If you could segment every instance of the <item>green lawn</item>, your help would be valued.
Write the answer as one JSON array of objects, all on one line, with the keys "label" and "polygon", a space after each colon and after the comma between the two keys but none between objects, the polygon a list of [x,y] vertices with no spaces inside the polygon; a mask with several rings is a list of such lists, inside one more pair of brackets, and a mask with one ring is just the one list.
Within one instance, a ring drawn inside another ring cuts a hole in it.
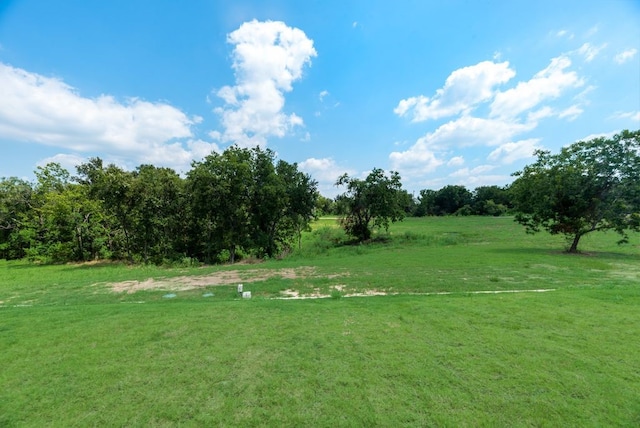
[{"label": "green lawn", "polygon": [[[0,426],[413,426],[639,426],[640,414],[640,237],[635,233],[629,245],[617,246],[615,234],[586,236],[580,256],[563,254],[563,239],[542,234],[529,236],[509,218],[429,218],[405,220],[373,244],[328,246],[318,238],[336,235],[332,220],[323,220],[304,239],[303,248],[285,259],[254,265],[168,269],[111,264],[87,266],[34,266],[19,262],[0,262]],[[244,285],[255,294],[252,300],[236,299],[234,285],[175,292],[176,298],[166,299],[167,290],[113,294],[105,283],[126,280],[210,274],[218,271],[297,268],[305,266],[312,275],[291,279],[277,277]],[[272,300],[287,289],[332,294],[333,298],[314,300]],[[366,290],[386,291],[397,295],[340,299],[338,296]],[[545,293],[470,294],[479,290],[521,290],[556,289]],[[425,295],[444,291],[450,295]]]}]

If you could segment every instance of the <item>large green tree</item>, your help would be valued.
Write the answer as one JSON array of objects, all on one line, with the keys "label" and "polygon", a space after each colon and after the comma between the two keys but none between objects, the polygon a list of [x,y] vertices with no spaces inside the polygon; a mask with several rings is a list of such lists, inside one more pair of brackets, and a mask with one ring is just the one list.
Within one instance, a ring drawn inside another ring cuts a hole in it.
[{"label": "large green tree", "polygon": [[152,165],[141,165],[134,171],[131,189],[133,197],[132,233],[136,252],[141,255],[145,262],[152,261],[156,262],[177,257],[180,251],[182,237],[184,233],[183,222],[185,207],[182,181],[176,172],[169,168],[159,168]]},{"label": "large green tree", "polygon": [[214,260],[223,249],[227,250],[229,255],[229,262],[234,263],[238,249],[245,249],[249,247],[251,224],[249,214],[250,210],[250,185],[252,181],[251,154],[249,150],[232,146],[221,154],[215,153],[210,154],[202,162],[195,162],[188,174],[188,186],[191,193],[192,213],[194,220],[202,230],[202,236],[200,248],[204,251],[205,261],[209,262]]},{"label": "large green tree", "polygon": [[276,166],[276,172],[284,186],[285,198],[286,202],[281,222],[282,236],[279,240],[284,244],[291,236],[297,236],[298,244],[299,249],[301,246],[301,239],[302,231],[309,230],[311,221],[316,218],[316,208],[319,195],[317,188],[317,182],[312,179],[310,175],[299,171],[296,163],[290,164],[283,160],[279,160]]},{"label": "large green tree", "polygon": [[0,179],[0,258],[11,259],[21,258],[25,256],[30,243],[30,219],[32,215],[33,199],[33,189],[30,183],[24,180],[14,177]]},{"label": "large green tree", "polygon": [[640,131],[624,131],[610,138],[600,137],[585,141],[580,141],[562,149],[558,154],[552,154],[548,151],[537,151],[537,161],[514,174],[517,178],[511,186],[511,193],[517,214],[515,218],[531,233],[544,229],[553,234],[564,234],[569,241],[568,252],[577,252],[580,239],[586,234],[595,231],[614,230],[622,236],[621,243],[628,239],[627,230],[640,230]]},{"label": "large green tree", "polygon": [[350,177],[346,174],[342,175],[336,182],[336,186],[346,186],[346,192],[338,197],[346,212],[340,216],[340,223],[348,234],[360,241],[371,239],[373,227],[388,229],[391,222],[402,220],[405,215],[400,175],[393,170],[388,177],[382,169],[375,168],[364,180]]}]

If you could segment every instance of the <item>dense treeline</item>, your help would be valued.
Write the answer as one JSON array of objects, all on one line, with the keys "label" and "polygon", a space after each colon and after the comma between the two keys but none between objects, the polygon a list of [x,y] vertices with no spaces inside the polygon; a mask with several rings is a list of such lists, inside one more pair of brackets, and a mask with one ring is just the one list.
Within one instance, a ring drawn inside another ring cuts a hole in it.
[{"label": "dense treeline", "polygon": [[[398,196],[405,215],[418,217],[429,216],[458,215],[480,215],[497,216],[505,214],[511,211],[513,207],[509,187],[491,186],[481,186],[472,191],[461,185],[448,185],[438,190],[422,189],[416,197],[405,190],[400,190]],[[316,206],[317,210],[321,215],[342,215],[348,211],[348,202],[339,196],[334,200],[319,195]]]},{"label": "dense treeline", "polygon": [[[58,164],[53,163],[37,168],[35,184],[13,177],[0,179],[0,258],[9,259],[25,258],[47,262],[82,261],[104,259],[157,263],[195,260],[207,263],[234,261],[243,256],[274,257],[291,248],[316,215],[348,215],[353,201],[343,195],[331,200],[318,194],[316,181],[298,170],[297,165],[275,159],[273,151],[232,147],[220,154],[214,153],[195,163],[183,179],[172,169],[143,164],[132,171],[127,171],[113,164],[105,165],[99,157],[77,166],[77,175],[73,176]],[[511,207],[508,189],[496,186],[478,187],[473,193],[460,185],[448,185],[439,190],[421,190],[417,199],[404,189],[396,188],[397,207],[407,216],[448,215],[502,215]]]},{"label": "dense treeline", "polygon": [[99,157],[77,166],[77,176],[73,176],[58,164],[52,163],[37,169],[35,184],[16,178],[0,179],[0,258],[11,259],[27,258],[49,262],[60,262],[108,259],[155,263],[196,260],[208,263],[234,261],[243,256],[274,257],[293,246],[313,218],[318,193],[317,184],[310,176],[299,171],[297,165],[277,160],[271,150],[230,148],[220,154],[213,153],[200,162],[195,161],[184,179],[171,169],[142,164],[133,171],[126,171],[112,164],[105,166]]},{"label": "dense treeline", "polygon": [[510,187],[480,186],[472,192],[462,185],[448,185],[438,190],[420,190],[418,198],[401,188],[400,174],[375,168],[364,180],[342,175],[335,184],[347,190],[332,200],[318,194],[316,181],[298,170],[298,165],[275,159],[273,151],[230,147],[221,154],[213,153],[193,165],[184,178],[171,169],[145,165],[126,171],[112,164],[105,166],[99,157],[78,166],[76,177],[56,163],[37,168],[35,184],[13,177],[0,179],[0,258],[60,262],[108,259],[150,263],[177,262],[233,262],[244,256],[276,258],[300,242],[301,235],[317,215],[337,215],[346,233],[360,242],[370,239],[374,228],[385,228],[407,216],[482,215],[498,216],[509,212],[532,233],[544,229],[553,234],[563,234],[572,242],[569,251],[575,252],[582,236],[593,231],[614,230],[622,236],[621,243],[628,240],[627,230],[640,231],[640,131],[624,131],[609,138],[601,137],[574,143],[555,155],[547,151],[536,151],[537,161],[514,174],[517,178]]}]

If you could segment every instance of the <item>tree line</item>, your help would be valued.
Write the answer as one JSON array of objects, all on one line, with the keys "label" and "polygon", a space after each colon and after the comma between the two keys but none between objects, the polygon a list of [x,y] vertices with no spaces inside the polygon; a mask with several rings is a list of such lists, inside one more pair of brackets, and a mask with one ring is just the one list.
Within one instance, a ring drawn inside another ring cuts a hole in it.
[{"label": "tree line", "polygon": [[449,185],[437,190],[421,190],[417,198],[402,188],[400,174],[375,168],[364,179],[342,175],[335,184],[345,190],[333,200],[319,195],[316,182],[295,165],[276,158],[271,150],[230,148],[221,153],[213,153],[193,165],[183,179],[173,169],[144,165],[128,172],[112,164],[105,166],[99,157],[78,166],[76,177],[54,162],[37,169],[35,184],[14,177],[0,179],[0,258],[59,262],[109,259],[157,263],[193,260],[206,263],[229,262],[248,256],[263,258],[277,257],[300,243],[302,233],[318,215],[335,214],[348,235],[360,242],[370,239],[375,228],[385,228],[407,216],[480,215],[496,216],[509,213],[531,233],[544,229],[553,234],[564,234],[570,242],[569,251],[576,252],[581,237],[593,231],[614,230],[626,241],[628,230],[640,231],[640,131],[623,131],[610,138],[600,137],[574,143],[554,155],[547,151],[536,151],[537,161],[514,174],[516,178],[509,187],[481,186],[472,192],[460,185]]},{"label": "tree line", "polygon": [[105,165],[100,158],[93,158],[77,167],[77,175],[73,176],[58,164],[53,163],[37,168],[35,184],[14,177],[0,179],[0,258],[10,259],[26,258],[48,262],[60,262],[108,259],[155,263],[195,260],[207,263],[233,262],[242,257],[275,257],[296,243],[313,218],[318,193],[316,180],[298,170],[297,164],[275,159],[273,151],[258,148],[244,149],[233,146],[221,153],[212,153],[201,161],[194,163],[184,178],[169,168],[141,165],[131,172],[112,164]]},{"label": "tree line", "polygon": [[[462,185],[446,185],[438,190],[424,189],[419,191],[417,195],[411,193],[403,189],[399,189],[397,195],[399,208],[403,211],[405,216],[412,217],[462,215],[499,216],[513,212],[513,204],[509,186],[501,186],[493,185],[476,187],[473,191]],[[332,215],[339,216],[344,215],[350,211],[349,204],[351,200],[347,195],[342,194],[333,199],[320,195],[317,200],[316,209],[320,215]]]}]

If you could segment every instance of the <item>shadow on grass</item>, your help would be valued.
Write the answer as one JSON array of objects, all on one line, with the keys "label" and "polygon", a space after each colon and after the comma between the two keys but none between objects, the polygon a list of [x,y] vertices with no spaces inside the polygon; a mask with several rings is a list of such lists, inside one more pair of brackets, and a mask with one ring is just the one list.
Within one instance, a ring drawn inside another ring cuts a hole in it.
[{"label": "shadow on grass", "polygon": [[633,261],[640,261],[640,254],[633,254],[608,251],[580,251],[576,253],[570,253],[565,250],[554,248],[498,248],[486,250],[489,252],[514,255],[516,254],[525,256],[526,255],[546,256],[553,255],[559,257],[591,257],[606,260]]}]

